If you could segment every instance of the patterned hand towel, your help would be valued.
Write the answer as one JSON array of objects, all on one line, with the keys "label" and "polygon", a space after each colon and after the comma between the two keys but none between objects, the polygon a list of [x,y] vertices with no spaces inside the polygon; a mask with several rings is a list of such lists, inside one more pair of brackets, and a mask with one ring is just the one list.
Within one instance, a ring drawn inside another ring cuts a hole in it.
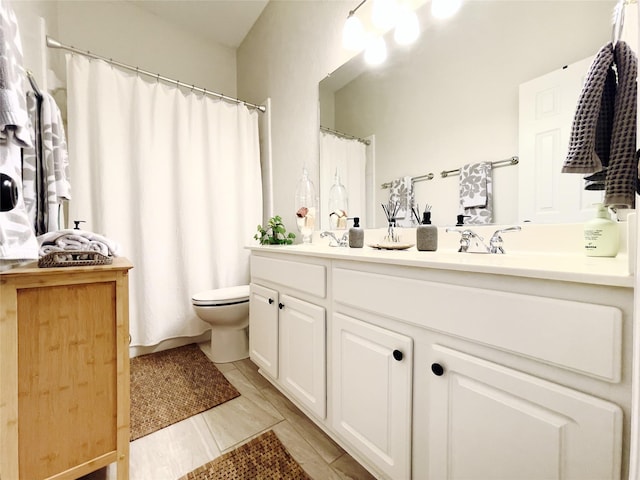
[{"label": "patterned hand towel", "polygon": [[7,268],[18,261],[37,258],[38,245],[24,205],[22,190],[21,148],[32,144],[23,83],[25,79],[22,66],[22,50],[17,19],[11,7],[5,2],[0,0],[0,172],[7,174],[18,184],[19,195],[17,204],[13,209],[0,215],[0,269]]},{"label": "patterned hand towel", "polygon": [[393,180],[390,189],[389,203],[392,212],[397,203],[398,209],[396,217],[396,226],[405,227],[412,227],[416,225],[411,209],[415,206],[414,189],[413,180],[411,176],[406,176]]},{"label": "patterned hand towel", "polygon": [[459,213],[466,216],[471,217],[464,223],[473,224],[481,224],[492,223],[492,165],[489,161],[480,163],[464,165],[460,170],[459,191]]},{"label": "patterned hand towel", "polygon": [[23,174],[25,203],[30,220],[34,226],[36,234],[40,235],[50,231],[57,231],[60,227],[58,220],[58,210],[60,204],[71,199],[71,189],[69,181],[69,167],[67,147],[64,129],[60,111],[53,97],[45,92],[39,100],[34,93],[29,92],[27,99],[30,119],[37,129],[35,147],[23,149]]}]

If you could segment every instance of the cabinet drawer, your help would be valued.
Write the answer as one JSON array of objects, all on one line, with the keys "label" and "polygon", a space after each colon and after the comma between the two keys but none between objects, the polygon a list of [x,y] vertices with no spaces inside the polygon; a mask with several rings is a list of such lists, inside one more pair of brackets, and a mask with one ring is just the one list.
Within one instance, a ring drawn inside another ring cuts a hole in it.
[{"label": "cabinet drawer", "polygon": [[321,265],[283,260],[253,255],[251,257],[251,272],[252,282],[258,279],[288,287],[313,295],[320,298],[326,298],[326,267]]},{"label": "cabinet drawer", "polygon": [[461,286],[383,275],[340,268],[335,268],[333,273],[334,299],[339,310],[341,304],[457,336],[529,357],[612,382],[619,382],[621,374],[622,326],[622,311],[616,307]]}]

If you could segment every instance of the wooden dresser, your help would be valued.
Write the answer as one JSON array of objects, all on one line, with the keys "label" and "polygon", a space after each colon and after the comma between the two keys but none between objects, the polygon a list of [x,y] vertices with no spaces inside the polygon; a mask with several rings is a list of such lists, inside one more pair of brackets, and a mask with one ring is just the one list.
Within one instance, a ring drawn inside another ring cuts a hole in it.
[{"label": "wooden dresser", "polygon": [[0,273],[0,480],[74,479],[116,462],[118,480],[128,479],[129,453],[129,380],[128,270],[133,267],[128,260],[118,256],[111,265],[55,268],[38,268],[36,263]]}]

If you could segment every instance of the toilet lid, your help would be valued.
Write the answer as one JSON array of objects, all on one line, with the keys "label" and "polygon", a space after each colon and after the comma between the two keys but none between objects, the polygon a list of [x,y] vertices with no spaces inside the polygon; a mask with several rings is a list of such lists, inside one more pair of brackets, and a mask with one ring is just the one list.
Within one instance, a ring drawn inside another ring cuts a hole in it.
[{"label": "toilet lid", "polygon": [[245,302],[249,300],[250,290],[249,285],[238,286],[211,290],[194,294],[192,297],[192,301],[194,305],[203,306],[211,305],[209,306],[221,305]]}]

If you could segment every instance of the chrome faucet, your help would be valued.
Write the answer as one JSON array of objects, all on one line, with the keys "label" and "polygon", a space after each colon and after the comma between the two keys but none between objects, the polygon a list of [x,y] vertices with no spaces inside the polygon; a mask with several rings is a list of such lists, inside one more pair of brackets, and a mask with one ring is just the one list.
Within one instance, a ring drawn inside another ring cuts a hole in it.
[{"label": "chrome faucet", "polygon": [[505,252],[502,246],[503,240],[500,234],[504,232],[515,231],[520,231],[522,227],[518,226],[509,227],[504,229],[500,229],[494,232],[494,233],[490,240],[490,253],[495,254],[504,254]]},{"label": "chrome faucet", "polygon": [[[501,233],[521,230],[521,226],[515,226],[502,229],[496,230],[489,241],[490,246],[485,245],[483,238],[471,230],[467,229],[462,230],[454,228],[447,228],[446,232],[457,232],[461,234],[459,252],[480,253],[504,254],[505,252],[502,246],[503,244]],[[475,248],[473,252],[469,250],[470,247]]]},{"label": "chrome faucet", "polygon": [[348,247],[348,232],[345,232],[339,240],[333,232],[328,231],[320,232],[320,237],[323,238],[328,236],[332,238],[328,246],[339,247]]},{"label": "chrome faucet", "polygon": [[457,252],[469,252],[469,247],[473,245],[479,250],[475,253],[490,253],[490,248],[484,243],[484,239],[473,231],[469,229],[465,229],[461,230],[453,228],[447,228],[445,232],[459,232],[461,235],[460,242],[460,246]]}]

